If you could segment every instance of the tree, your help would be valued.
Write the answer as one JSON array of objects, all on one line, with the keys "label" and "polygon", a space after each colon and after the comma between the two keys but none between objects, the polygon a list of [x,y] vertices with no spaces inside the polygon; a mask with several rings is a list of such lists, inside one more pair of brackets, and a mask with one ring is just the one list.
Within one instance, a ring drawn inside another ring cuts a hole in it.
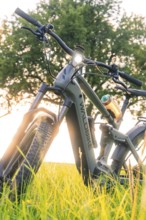
[{"label": "tree", "polygon": [[[48,22],[53,24],[55,32],[72,48],[75,48],[78,44],[85,48],[85,55],[94,59],[108,63],[114,63],[118,64],[122,63],[126,63],[124,70],[133,74],[143,81],[146,73],[145,70],[145,62],[144,57],[145,53],[145,38],[146,28],[143,17],[133,16],[128,17],[125,13],[121,18],[120,13],[119,0],[53,0],[47,1],[48,0],[39,2],[36,10],[29,13],[43,24]],[[27,22],[18,17],[10,22],[4,20],[3,29],[4,27],[3,40],[1,40],[0,57],[0,78],[1,82],[0,87],[7,90],[11,101],[14,97],[18,101],[22,98],[24,93],[31,94],[29,95],[35,94],[38,87],[42,81],[46,81],[50,84],[52,84],[52,78],[45,61],[44,60],[44,49],[41,42],[40,42],[29,32],[20,29],[20,26],[30,26]],[[49,60],[51,72],[55,75],[63,66],[68,59],[68,58],[59,46],[50,38],[49,53]],[[101,73],[98,75],[87,75],[88,80],[96,92],[101,96],[109,91],[109,84],[104,91],[102,89],[107,79]],[[85,70],[90,73],[94,72],[98,70],[89,68]],[[91,102],[89,105],[89,112],[92,108]]]}]

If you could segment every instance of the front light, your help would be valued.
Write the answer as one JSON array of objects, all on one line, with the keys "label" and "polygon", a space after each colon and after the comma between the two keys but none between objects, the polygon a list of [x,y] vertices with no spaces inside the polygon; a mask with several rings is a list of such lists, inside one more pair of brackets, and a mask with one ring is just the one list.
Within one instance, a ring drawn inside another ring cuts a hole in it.
[{"label": "front light", "polygon": [[80,54],[75,54],[74,61],[78,64],[82,62],[83,60],[83,56]]},{"label": "front light", "polygon": [[73,62],[73,66],[77,66],[79,64],[83,61],[83,55],[79,53],[75,53],[73,57],[72,64]]}]

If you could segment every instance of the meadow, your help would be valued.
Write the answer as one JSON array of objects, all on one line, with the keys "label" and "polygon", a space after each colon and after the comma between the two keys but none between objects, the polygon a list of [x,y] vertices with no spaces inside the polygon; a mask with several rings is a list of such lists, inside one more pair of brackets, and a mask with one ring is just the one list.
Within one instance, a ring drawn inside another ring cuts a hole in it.
[{"label": "meadow", "polygon": [[86,187],[83,183],[81,177],[78,173],[74,164],[46,163],[44,161],[39,171],[30,185],[25,196],[18,203],[17,199],[13,202],[8,198],[9,190],[5,187],[0,199],[0,219],[3,220],[112,220],[146,220],[146,198],[145,187],[142,187],[139,183],[135,183],[135,187],[130,184],[123,186],[118,183],[115,184],[113,189],[107,192],[104,188],[101,192],[97,183],[96,190],[91,187]]}]

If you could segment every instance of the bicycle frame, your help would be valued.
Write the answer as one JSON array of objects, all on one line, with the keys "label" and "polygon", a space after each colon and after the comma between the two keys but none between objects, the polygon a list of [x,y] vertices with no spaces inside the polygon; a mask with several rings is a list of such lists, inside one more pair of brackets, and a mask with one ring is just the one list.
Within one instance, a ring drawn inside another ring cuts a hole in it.
[{"label": "bicycle frame", "polygon": [[[23,148],[27,148],[24,155],[28,161],[31,161],[37,162],[42,151],[45,149],[38,168],[42,162],[44,156],[57,132],[60,125],[63,120],[66,119],[77,169],[82,175],[84,182],[87,186],[90,181],[89,177],[98,178],[101,172],[108,174],[117,174],[107,166],[105,170],[100,167],[94,153],[93,138],[84,100],[84,94],[101,113],[107,121],[105,125],[107,132],[107,139],[109,142],[109,152],[113,143],[116,143],[120,147],[129,148],[139,165],[143,164],[142,163],[129,136],[117,131],[121,122],[117,123],[102,103],[99,98],[79,71],[85,64],[104,67],[109,70],[108,74],[116,82],[118,79],[118,75],[130,82],[133,82],[137,85],[141,85],[142,82],[117,69],[116,65],[107,65],[101,62],[90,60],[84,56],[80,47],[74,51],[66,45],[60,37],[52,31],[53,27],[51,24],[45,25],[42,26],[39,22],[32,18],[21,10],[17,8],[16,13],[34,25],[39,28],[35,31],[32,28],[22,27],[28,30],[38,37],[39,40],[47,42],[46,33],[53,37],[67,54],[71,55],[72,59],[59,73],[56,78],[52,87],[49,86],[43,83],[28,112],[24,116],[23,120],[18,129],[13,139],[0,162],[0,179],[6,181],[12,178],[17,179],[17,175],[16,173],[18,170],[18,176],[22,174],[21,170],[25,165],[25,161],[19,151],[19,146],[23,154]],[[57,115],[47,109],[39,107],[39,105],[45,94],[52,91],[57,95],[63,97],[64,102]],[[37,145],[33,144],[34,138],[40,138],[39,128],[41,130],[43,135],[41,139],[43,142],[38,141]],[[124,114],[128,104],[128,98],[121,109]],[[79,52],[82,57],[79,62],[75,59],[75,55]],[[27,144],[30,132],[35,133],[30,139],[31,143]],[[119,149],[117,146],[118,157],[123,159],[125,155],[119,153]],[[32,163],[33,169],[38,163]],[[19,173],[18,169],[21,162],[22,162]],[[19,182],[21,178],[16,182],[21,186],[22,186]],[[46,132],[50,133],[50,135],[46,135]],[[39,148],[39,152],[35,150]],[[32,156],[35,158],[32,160]],[[26,174],[25,180],[27,178]],[[20,161],[20,163],[16,162]],[[123,164],[123,162],[119,165]]]},{"label": "bicycle frame", "polygon": [[[70,137],[75,160],[75,163],[78,170],[84,176],[84,180],[85,184],[88,184],[88,178],[91,174],[93,177],[96,172],[97,168],[97,164],[94,152],[90,129],[83,94],[85,94],[93,104],[102,114],[107,120],[109,124],[107,126],[110,136],[112,142],[122,142],[128,146],[132,152],[137,161],[141,162],[135,149],[129,138],[125,135],[121,133],[117,130],[118,126],[115,122],[113,118],[102,103],[99,98],[78,70],[78,67],[73,66],[71,61],[66,67],[62,69],[56,78],[53,87],[51,87],[43,83],[39,90],[37,95],[34,100],[28,112],[24,116],[23,120],[11,143],[5,153],[0,163],[0,176],[3,176],[3,171],[7,165],[13,154],[13,151],[18,145],[22,139],[27,129],[37,115],[39,113],[47,115],[52,120],[56,127],[54,136],[56,132],[63,119],[66,118],[68,128]],[[51,91],[64,98],[64,103],[57,117],[53,112],[52,112],[44,108],[40,108],[39,105],[45,93]]]},{"label": "bicycle frame", "polygon": [[91,136],[86,109],[85,107],[83,94],[85,94],[96,107],[104,116],[110,124],[109,129],[110,134],[111,132],[111,139],[115,141],[125,142],[131,150],[135,157],[138,162],[140,162],[140,159],[134,147],[129,138],[125,135],[119,132],[116,128],[118,127],[113,118],[102,103],[98,97],[84,78],[81,74],[77,73],[75,77],[74,76],[76,70],[72,64],[73,63],[69,63],[58,75],[54,83],[54,87],[58,89],[59,88],[65,98],[63,106],[59,114],[58,119],[59,123],[66,117],[67,124],[69,131],[71,141],[76,165],[78,170],[83,173],[84,176],[88,176],[89,174],[92,176],[94,175],[96,168],[96,159],[94,153],[92,141]]}]

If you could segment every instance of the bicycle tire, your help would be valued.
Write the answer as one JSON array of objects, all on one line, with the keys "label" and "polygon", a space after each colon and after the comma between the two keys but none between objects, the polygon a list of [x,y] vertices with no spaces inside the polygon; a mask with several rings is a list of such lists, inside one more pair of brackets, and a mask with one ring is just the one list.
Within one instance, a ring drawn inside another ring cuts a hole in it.
[{"label": "bicycle tire", "polygon": [[36,126],[37,128],[37,124],[39,121],[38,119],[33,122],[32,123],[27,130],[20,144],[17,145],[19,146],[16,146],[11,157],[7,163],[7,165],[3,171],[4,179],[11,179],[16,171],[18,169],[22,162],[29,149],[29,144],[27,145],[25,145],[26,139],[31,139],[32,134],[33,136],[36,135],[31,132],[33,131],[34,133]]},{"label": "bicycle tire", "polygon": [[[119,144],[116,148],[112,156],[113,161],[111,165],[111,166],[113,170],[116,175],[120,175],[122,169],[122,165],[123,167],[125,163],[128,162],[130,166],[133,171],[135,167],[138,167],[138,164],[134,158],[134,157],[131,153],[130,149],[126,146],[122,144]],[[140,157],[141,160],[144,164],[144,157],[146,157],[146,149],[144,149],[145,151],[142,156],[141,151],[143,146],[144,148],[144,138],[146,129],[146,125],[144,124],[138,124],[128,132],[127,133],[137,152]],[[139,170],[141,169],[139,166]],[[132,161],[130,162],[127,161]]]},{"label": "bicycle tire", "polygon": [[[15,170],[15,174],[13,170],[12,186],[12,190],[16,190],[18,196],[25,193],[29,184],[32,179],[33,181],[34,174],[36,174],[43,161],[44,158],[54,138],[53,134],[54,130],[55,130],[51,120],[50,120],[46,117],[40,120],[40,119],[34,123],[26,133],[25,136],[20,144],[21,149],[24,145],[28,143],[29,147],[28,146],[28,151],[25,156],[24,154],[20,166]],[[10,170],[10,174],[12,177],[12,170]],[[33,134],[35,135],[30,135]]]}]

